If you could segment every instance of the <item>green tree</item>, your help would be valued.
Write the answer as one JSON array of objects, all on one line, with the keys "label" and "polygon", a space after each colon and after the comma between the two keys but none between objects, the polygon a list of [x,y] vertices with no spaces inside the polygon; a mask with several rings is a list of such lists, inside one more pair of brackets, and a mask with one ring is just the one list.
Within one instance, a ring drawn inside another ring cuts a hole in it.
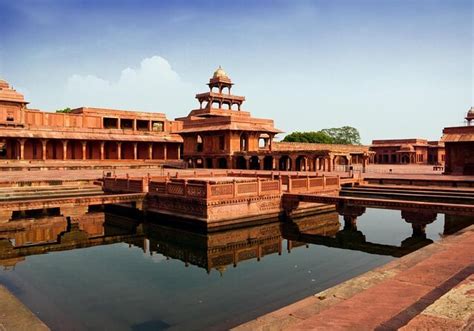
[{"label": "green tree", "polygon": [[71,113],[72,111],[72,109],[68,107],[67,108],[56,110],[56,113]]},{"label": "green tree", "polygon": [[320,143],[329,144],[333,143],[333,139],[327,134],[321,131],[312,131],[310,132],[294,132],[286,136],[283,140],[285,142],[294,142],[315,143]]},{"label": "green tree", "polygon": [[344,126],[340,128],[333,128],[320,130],[325,133],[333,139],[333,144],[340,144],[361,145],[361,140],[360,135],[357,129],[349,126]]},{"label": "green tree", "polygon": [[357,129],[349,126],[345,126],[340,128],[334,128],[324,129],[319,131],[301,132],[296,131],[284,137],[283,142],[294,142],[313,143],[336,144],[341,144],[360,145],[360,135]]}]

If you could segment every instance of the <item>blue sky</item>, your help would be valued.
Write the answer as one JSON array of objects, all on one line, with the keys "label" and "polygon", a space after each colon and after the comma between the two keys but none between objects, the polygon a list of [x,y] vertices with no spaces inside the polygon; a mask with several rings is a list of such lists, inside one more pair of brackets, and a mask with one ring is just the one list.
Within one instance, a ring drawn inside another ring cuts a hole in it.
[{"label": "blue sky", "polygon": [[171,118],[183,116],[197,105],[193,94],[207,90],[206,83],[217,66],[222,65],[235,84],[234,93],[248,97],[244,108],[257,117],[273,118],[277,127],[287,132],[311,130],[347,125],[359,128],[365,144],[374,139],[419,137],[438,140],[443,127],[461,124],[466,111],[473,103],[473,9],[471,0],[427,0],[225,1],[158,1],[0,0],[0,75],[26,96],[32,107],[50,111],[61,107],[94,106],[164,112]]}]

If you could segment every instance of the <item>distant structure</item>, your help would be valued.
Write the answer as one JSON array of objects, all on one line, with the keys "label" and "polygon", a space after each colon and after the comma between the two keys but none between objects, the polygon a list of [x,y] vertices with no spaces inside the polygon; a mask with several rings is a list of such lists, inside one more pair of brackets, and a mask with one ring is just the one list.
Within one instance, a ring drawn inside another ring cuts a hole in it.
[{"label": "distant structure", "polygon": [[184,144],[183,155],[188,167],[195,168],[228,168],[261,170],[332,171],[338,166],[359,165],[364,168],[370,162],[372,154],[367,146],[292,143],[274,142],[274,136],[282,131],[274,127],[273,120],[256,118],[240,108],[246,97],[231,95],[232,81],[220,66],[210,79],[208,84],[209,92],[197,94],[196,98],[199,102],[200,107],[191,111],[187,117],[175,119],[183,122],[183,129],[177,132],[183,137]]},{"label": "distant structure", "polygon": [[0,79],[0,159],[25,161],[74,160],[88,161],[121,160],[152,160],[159,161],[180,159],[180,148],[182,141],[181,137],[173,132],[180,128],[180,123],[167,120],[165,115],[160,113],[149,113],[84,107],[72,110],[71,113],[50,113],[27,108],[28,103],[21,94],[11,88],[6,81]]},{"label": "distant structure", "polygon": [[443,141],[428,141],[424,139],[390,139],[388,140],[373,140],[369,150],[375,152],[374,163],[379,164],[424,164],[443,165],[445,161],[445,149]]},{"label": "distant structure", "polygon": [[467,122],[466,126],[444,128],[442,140],[445,144],[446,148],[446,159],[445,174],[454,175],[474,175],[474,125],[471,124],[474,120],[474,107],[470,107],[465,118]]}]

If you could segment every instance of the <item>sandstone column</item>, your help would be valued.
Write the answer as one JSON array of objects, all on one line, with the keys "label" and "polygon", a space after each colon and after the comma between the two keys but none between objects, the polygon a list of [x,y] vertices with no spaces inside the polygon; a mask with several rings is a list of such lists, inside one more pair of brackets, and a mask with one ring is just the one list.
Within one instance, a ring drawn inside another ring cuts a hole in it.
[{"label": "sandstone column", "polygon": [[136,142],[134,143],[133,144],[134,160],[137,160],[138,158],[138,146]]},{"label": "sandstone column", "polygon": [[259,168],[260,170],[264,170],[264,156],[258,156],[259,164]]},{"label": "sandstone column", "polygon": [[87,141],[83,141],[82,144],[82,160],[86,160],[87,158],[86,152],[87,150]]},{"label": "sandstone column", "polygon": [[42,159],[44,162],[47,158],[47,141],[48,140],[45,139],[41,140],[42,144]]},{"label": "sandstone column", "polygon": [[63,160],[67,160],[68,143],[68,140],[62,140],[63,148]]},{"label": "sandstone column", "polygon": [[151,161],[153,158],[153,143],[149,143],[148,146],[148,157]]},{"label": "sandstone column", "polygon": [[163,159],[166,160],[167,160],[167,145],[165,142],[163,145]]},{"label": "sandstone column", "polygon": [[100,160],[104,160],[105,158],[104,148],[105,146],[105,142],[101,142],[100,145]]},{"label": "sandstone column", "polygon": [[122,142],[117,142],[117,159],[120,160],[122,159],[122,155],[121,155],[122,150],[121,148]]},{"label": "sandstone column", "polygon": [[18,142],[19,140],[20,148],[20,160],[24,160],[24,150],[26,139],[19,139]]}]

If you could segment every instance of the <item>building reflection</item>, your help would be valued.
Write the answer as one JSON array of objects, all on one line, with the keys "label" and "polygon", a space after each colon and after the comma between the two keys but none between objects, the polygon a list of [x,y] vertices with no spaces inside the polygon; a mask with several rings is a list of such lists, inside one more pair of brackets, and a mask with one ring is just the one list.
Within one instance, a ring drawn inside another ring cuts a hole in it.
[{"label": "building reflection", "polygon": [[[102,212],[92,212],[78,218],[66,218],[59,216],[52,216],[14,221],[0,225],[0,265],[5,269],[11,269],[28,256],[119,243],[127,243],[131,247],[139,247],[147,254],[159,254],[169,258],[183,261],[185,266],[193,265],[205,269],[208,273],[215,269],[222,273],[230,267],[235,267],[244,261],[261,259],[266,256],[274,254],[281,255],[284,248],[288,251],[311,244],[342,249],[356,250],[367,253],[400,257],[433,242],[426,235],[426,227],[437,219],[436,212],[422,212],[414,210],[401,210],[401,217],[412,229],[411,236],[402,240],[399,245],[388,245],[366,241],[365,235],[357,227],[357,219],[365,213],[365,207],[341,205],[334,211],[297,219],[289,222],[276,222],[206,233],[195,230],[184,229],[161,223],[156,220],[141,221],[128,217]],[[474,223],[473,216],[446,215],[443,234],[448,235]]]}]

